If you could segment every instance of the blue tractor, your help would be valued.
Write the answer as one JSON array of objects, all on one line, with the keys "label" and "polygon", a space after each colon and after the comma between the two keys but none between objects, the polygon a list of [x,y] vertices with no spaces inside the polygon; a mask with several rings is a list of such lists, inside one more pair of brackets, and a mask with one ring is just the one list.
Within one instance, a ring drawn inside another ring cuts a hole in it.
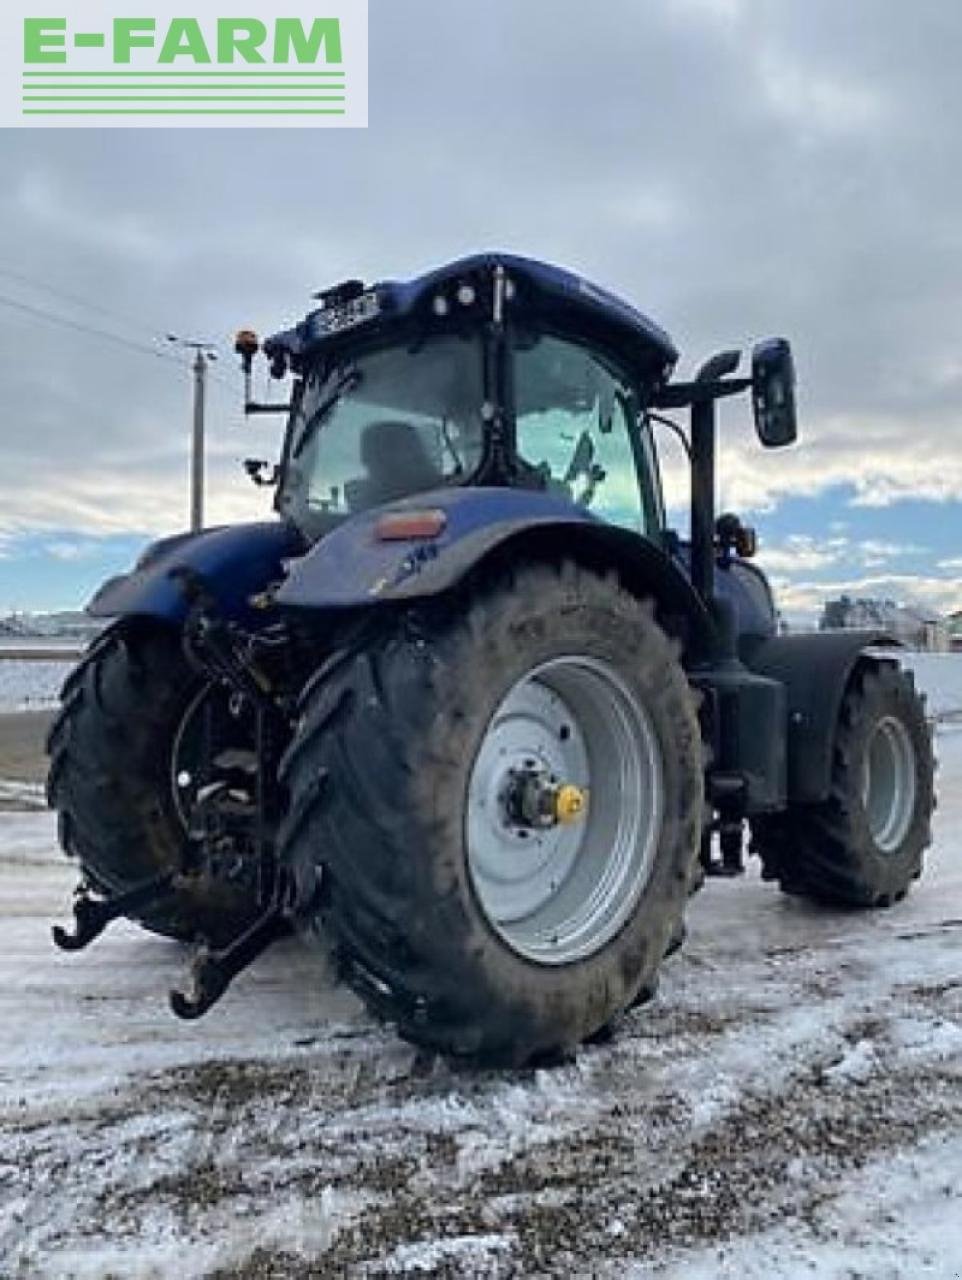
[{"label": "blue tractor", "polygon": [[[762,446],[783,447],[796,439],[794,363],[785,340],[762,342],[743,377],[734,350],[711,358],[692,381],[672,381],[677,354],[667,334],[632,307],[583,279],[535,261],[491,253],[461,260],[407,283],[344,283],[325,292],[303,322],[263,344],[272,374],[293,384],[280,464],[247,463],[256,482],[274,486],[278,520],[173,537],[150,546],[130,573],[103,585],[89,611],[111,622],[68,681],[50,740],[50,793],[65,850],[81,867],[73,931],[54,930],[59,946],[80,949],[121,915],[196,945],[188,984],[170,997],[177,1015],[199,1017],[270,943],[293,930],[332,946],[344,977],[372,1009],[415,1043],[474,1062],[524,1064],[571,1051],[652,992],[661,960],[682,940],[685,903],[706,875],[740,873],[746,841],[784,891],[850,907],[888,907],[919,876],[933,808],[933,755],[922,701],[881,633],[779,634],[768,581],[751,563],[755,536],[736,516],[715,514],[715,413],[720,398],[750,392]],[[663,422],[680,434],[691,461],[691,540],[683,541],[667,527],[653,433]],[[258,338],[238,335],[251,413],[251,374]],[[688,434],[667,412],[690,410]]]}]

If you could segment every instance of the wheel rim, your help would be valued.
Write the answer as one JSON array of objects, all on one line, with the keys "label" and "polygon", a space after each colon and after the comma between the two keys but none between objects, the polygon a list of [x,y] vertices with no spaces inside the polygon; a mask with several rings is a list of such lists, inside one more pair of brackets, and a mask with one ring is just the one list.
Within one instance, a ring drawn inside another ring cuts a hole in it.
[{"label": "wheel rim", "polygon": [[888,715],[878,722],[867,745],[863,789],[863,801],[873,841],[883,853],[894,853],[899,849],[911,825],[916,800],[916,783],[915,752],[908,730],[897,718]]},{"label": "wheel rim", "polygon": [[[543,964],[565,964],[595,954],[619,931],[634,910],[650,878],[656,855],[663,814],[663,761],[650,716],[611,665],[587,656],[557,658],[534,669],[514,685],[492,715],[475,760],[468,784],[466,830],[468,864],[477,899],[490,925],[520,955]],[[556,818],[545,826],[533,826],[520,817],[514,800],[520,784],[554,801]],[[581,795],[584,807],[571,801]]]}]

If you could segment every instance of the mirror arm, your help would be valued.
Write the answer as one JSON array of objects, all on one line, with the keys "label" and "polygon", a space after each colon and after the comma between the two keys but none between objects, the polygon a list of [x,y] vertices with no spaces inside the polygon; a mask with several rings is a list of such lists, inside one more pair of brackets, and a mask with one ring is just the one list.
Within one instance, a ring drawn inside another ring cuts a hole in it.
[{"label": "mirror arm", "polygon": [[715,383],[736,371],[741,360],[741,351],[737,349],[731,349],[718,353],[705,361],[694,378],[697,383]]},{"label": "mirror arm", "polygon": [[244,406],[245,416],[249,416],[284,413],[289,414],[293,408],[292,402],[285,403],[265,404],[249,401]]},{"label": "mirror arm", "polygon": [[744,378],[699,381],[670,384],[657,391],[648,403],[656,409],[677,409],[715,401],[742,393],[753,386],[752,378]]}]

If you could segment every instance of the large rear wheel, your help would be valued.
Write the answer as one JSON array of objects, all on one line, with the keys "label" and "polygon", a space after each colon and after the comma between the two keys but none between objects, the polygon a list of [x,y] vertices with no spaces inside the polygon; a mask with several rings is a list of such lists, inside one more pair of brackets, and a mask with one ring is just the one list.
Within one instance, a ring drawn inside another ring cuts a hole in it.
[{"label": "large rear wheel", "polygon": [[349,980],[375,1012],[395,1022],[406,1039],[478,1061],[521,1064],[567,1050],[595,1034],[653,984],[658,965],[681,921],[698,846],[703,784],[699,728],[687,680],[652,608],[596,574],[568,565],[562,571],[532,566],[494,585],[459,614],[443,605],[382,637],[308,686],[299,727],[282,769],[290,791],[290,813],[281,835],[281,853],[303,885],[320,876],[319,924],[334,937]]}]

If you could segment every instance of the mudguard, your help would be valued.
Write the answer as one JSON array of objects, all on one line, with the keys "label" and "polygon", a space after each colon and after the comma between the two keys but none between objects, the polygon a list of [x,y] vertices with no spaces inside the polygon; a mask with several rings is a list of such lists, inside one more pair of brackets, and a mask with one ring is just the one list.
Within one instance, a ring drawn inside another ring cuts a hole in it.
[{"label": "mudguard", "polygon": [[892,660],[897,660],[898,643],[882,632],[853,630],[771,637],[752,648],[745,663],[754,673],[779,681],[786,686],[788,719],[788,799],[790,804],[818,803],[828,796],[837,723],[845,690],[858,661],[869,648],[892,648]]},{"label": "mudguard", "polygon": [[283,558],[301,553],[300,537],[288,526],[280,521],[209,529],[196,534],[181,534],[153,544],[145,551],[132,572],[107,580],[87,606],[87,612],[94,617],[148,616],[179,624],[185,618],[188,606],[179,584],[169,576],[175,568],[186,566],[203,575],[227,616],[250,626],[256,615],[249,605],[249,597],[281,577]]},{"label": "mudguard", "polygon": [[[714,624],[682,569],[652,540],[605,522],[560,496],[517,489],[482,487],[433,491],[355,516],[325,537],[294,565],[275,598],[281,608],[320,610],[352,609],[378,603],[404,603],[441,594],[454,586],[496,550],[513,557],[537,551],[555,556],[571,553],[589,554],[601,565],[618,570],[628,583],[649,591],[673,611],[688,618],[697,637],[709,635]],[[443,510],[446,524],[437,538],[418,541],[383,541],[377,534],[378,523],[387,512]]]},{"label": "mudguard", "polygon": [[[716,562],[715,589],[718,596],[730,602],[733,608],[740,653],[744,646],[775,635],[777,630],[777,616],[771,589],[766,577],[753,563],[736,558]],[[686,577],[690,578],[690,542],[680,542],[674,554]]]}]

